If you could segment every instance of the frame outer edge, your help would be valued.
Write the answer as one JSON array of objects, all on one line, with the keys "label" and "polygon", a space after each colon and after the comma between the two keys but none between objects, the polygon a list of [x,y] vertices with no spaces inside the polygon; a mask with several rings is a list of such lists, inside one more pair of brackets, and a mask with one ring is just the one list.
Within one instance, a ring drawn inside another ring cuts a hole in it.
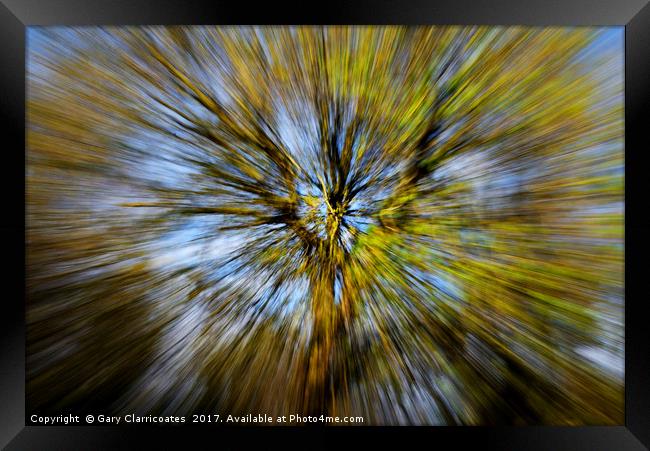
[{"label": "frame outer edge", "polygon": [[[13,290],[23,294],[17,307],[6,301],[0,316],[0,332],[3,369],[0,373],[0,447],[5,447],[10,440],[24,428],[24,349],[24,263],[23,245],[10,241],[19,237],[18,224],[2,218],[0,222],[0,232],[5,239],[7,252],[5,256],[13,267],[10,271],[2,272],[2,281]],[[24,131],[24,89],[11,91],[9,87],[25,87],[24,71],[16,69],[25,67],[25,23],[39,23],[47,13],[42,6],[37,7],[33,1],[25,0],[23,7],[20,0],[3,0],[0,5],[0,66],[0,127],[4,130],[7,123],[10,141],[23,143],[23,152],[13,152],[11,164],[17,164],[17,159],[24,159],[24,134],[17,131]],[[638,298],[635,305],[626,303],[626,343],[634,338],[635,350],[626,345],[626,366],[633,365],[635,375],[626,368],[626,427],[629,433],[646,446],[650,446],[649,396],[648,377],[650,373],[650,359],[647,352],[648,332],[640,307],[646,299]],[[649,112],[647,97],[650,78],[650,5],[646,4],[626,24],[626,84],[625,88],[626,130],[637,130],[634,136],[626,136],[626,149],[633,151],[632,140],[641,145],[643,117]],[[643,201],[629,195],[634,191],[640,197],[645,184],[638,169],[628,170],[634,160],[640,167],[642,162],[640,155],[648,146],[640,148],[635,144],[635,154],[626,151],[626,189],[626,216],[626,225],[631,225],[634,219],[634,227],[626,228],[626,242],[632,239],[636,247],[635,254],[647,255],[648,246],[644,241],[644,234],[649,228],[647,222],[640,223],[638,212],[643,212]],[[636,292],[641,293],[642,279],[640,261],[626,267],[626,295],[634,285]],[[24,201],[24,181],[17,185],[13,176],[0,181],[12,198],[12,202]],[[56,19],[45,22],[52,23],[69,13],[56,13]],[[630,331],[629,324],[635,324],[638,330]],[[626,23],[611,19],[605,22]],[[102,12],[96,11],[94,15],[100,16]],[[16,220],[24,221],[24,215]],[[75,23],[74,13],[70,20]],[[399,22],[407,19],[401,16]],[[18,173],[21,180],[24,174]],[[626,12],[633,8],[627,6]]]},{"label": "frame outer edge", "polygon": [[650,114],[650,2],[636,14],[626,26],[625,47],[625,238],[626,245],[625,295],[625,399],[626,427],[643,445],[650,448],[650,356],[647,345],[650,341],[650,334],[643,308],[647,301],[647,287],[645,283],[649,245],[650,223],[647,218],[647,199],[644,195],[648,190],[646,169],[648,142],[647,121]]},{"label": "frame outer edge", "polygon": [[2,131],[3,162],[7,168],[0,178],[0,192],[3,196],[3,213],[0,217],[0,235],[3,241],[3,258],[5,266],[0,273],[3,301],[0,310],[0,351],[2,366],[0,370],[0,448],[6,446],[9,441],[24,428],[25,404],[25,357],[24,250],[24,199],[24,172],[15,169],[24,165],[25,77],[25,26],[5,5],[0,3],[0,88],[0,127]]},{"label": "frame outer edge", "polygon": [[330,0],[325,8],[308,9],[300,0],[278,0],[265,4],[261,3],[254,8],[237,8],[236,2],[222,0],[2,0],[26,26],[39,25],[133,25],[143,23],[159,25],[260,24],[290,25],[295,24],[345,24],[388,25],[392,24],[483,25],[564,26],[622,26],[629,22],[648,0],[418,0]]}]

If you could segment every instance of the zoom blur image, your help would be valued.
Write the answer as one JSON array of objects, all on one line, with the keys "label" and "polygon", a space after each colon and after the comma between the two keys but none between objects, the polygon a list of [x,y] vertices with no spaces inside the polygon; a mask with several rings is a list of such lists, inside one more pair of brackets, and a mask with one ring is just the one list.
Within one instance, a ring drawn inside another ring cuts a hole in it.
[{"label": "zoom blur image", "polygon": [[361,418],[364,425],[622,425],[624,421],[624,27],[365,26],[267,27],[220,26],[92,27],[29,27],[27,32],[26,267],[27,327],[26,394],[28,415],[247,416]]}]

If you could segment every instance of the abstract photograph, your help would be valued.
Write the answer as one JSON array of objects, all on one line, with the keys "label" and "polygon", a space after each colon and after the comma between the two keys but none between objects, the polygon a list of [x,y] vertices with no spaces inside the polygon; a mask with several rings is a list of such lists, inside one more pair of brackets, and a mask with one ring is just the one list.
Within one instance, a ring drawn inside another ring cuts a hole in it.
[{"label": "abstract photograph", "polygon": [[87,27],[30,27],[27,32],[26,157],[26,398],[28,415],[88,414],[158,416],[176,415],[287,416],[286,426],[324,417],[348,418],[346,425],[623,425],[624,414],[624,27],[368,26],[91,26]]}]

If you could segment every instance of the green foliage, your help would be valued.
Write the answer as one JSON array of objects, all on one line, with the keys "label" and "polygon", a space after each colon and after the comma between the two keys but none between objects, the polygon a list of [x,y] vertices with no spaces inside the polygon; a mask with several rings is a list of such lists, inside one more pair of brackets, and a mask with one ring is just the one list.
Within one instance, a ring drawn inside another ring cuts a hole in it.
[{"label": "green foliage", "polygon": [[[589,45],[602,34],[590,28],[412,27],[93,27],[61,30],[43,29],[29,55],[27,188],[30,402],[37,407],[77,408],[98,389],[106,408],[186,411],[203,408],[232,413],[363,415],[371,424],[622,424],[622,379],[581,355],[585,348],[622,353],[621,305],[623,252],[622,87],[612,53],[598,71],[590,71]],[[62,377],[82,365],[94,374],[88,383]],[[51,393],[47,387],[55,378],[62,385]],[[106,336],[105,352],[95,347]]]}]

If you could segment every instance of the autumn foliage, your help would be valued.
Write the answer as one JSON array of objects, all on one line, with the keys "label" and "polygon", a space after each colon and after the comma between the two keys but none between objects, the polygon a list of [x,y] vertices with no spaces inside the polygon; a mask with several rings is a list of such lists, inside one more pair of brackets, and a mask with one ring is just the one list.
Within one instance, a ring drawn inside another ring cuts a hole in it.
[{"label": "autumn foliage", "polygon": [[362,415],[368,424],[622,424],[623,420],[623,162],[622,36],[614,30],[590,28],[432,27],[150,27],[33,29],[29,34],[27,187],[28,407],[41,412],[101,408],[109,412],[338,415]]}]

